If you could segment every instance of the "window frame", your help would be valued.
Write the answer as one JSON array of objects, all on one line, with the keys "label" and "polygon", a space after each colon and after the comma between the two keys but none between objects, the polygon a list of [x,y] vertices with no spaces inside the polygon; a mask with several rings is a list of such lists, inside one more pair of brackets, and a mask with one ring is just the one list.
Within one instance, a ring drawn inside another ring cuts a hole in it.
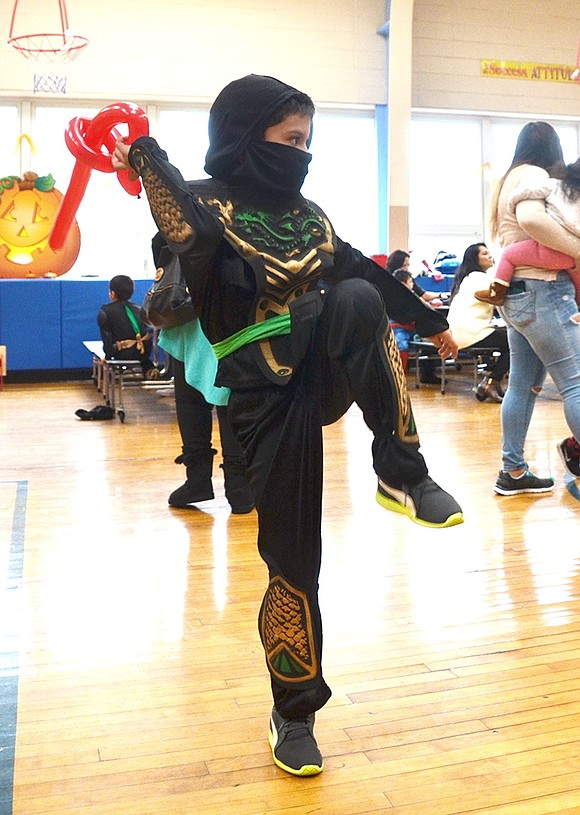
[{"label": "window frame", "polygon": [[[413,251],[413,246],[428,241],[432,241],[433,257],[440,248],[459,254],[459,249],[479,240],[491,245],[487,215],[496,180],[506,171],[508,166],[497,167],[493,166],[494,152],[494,127],[498,125],[513,125],[519,131],[528,121],[547,121],[556,128],[574,128],[576,135],[576,155],[565,155],[565,161],[573,161],[580,153],[580,118],[576,116],[544,116],[476,113],[468,111],[447,111],[432,109],[413,109],[411,116],[411,126],[414,121],[427,121],[446,122],[467,121],[479,124],[482,174],[481,195],[481,231],[478,231],[478,225],[462,223],[448,224],[441,226],[433,223],[432,229],[421,232],[411,232],[413,204],[411,189],[409,199],[409,248]],[[410,152],[409,160],[411,165],[413,161],[413,156]]]}]

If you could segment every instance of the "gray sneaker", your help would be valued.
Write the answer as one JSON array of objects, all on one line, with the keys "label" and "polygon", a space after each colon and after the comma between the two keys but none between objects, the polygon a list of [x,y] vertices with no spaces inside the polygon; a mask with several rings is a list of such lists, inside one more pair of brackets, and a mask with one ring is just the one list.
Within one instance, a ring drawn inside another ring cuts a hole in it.
[{"label": "gray sneaker", "polygon": [[312,776],[323,772],[323,760],[313,733],[315,715],[311,714],[305,718],[299,719],[284,719],[274,707],[271,714],[269,736],[269,742],[275,764],[283,770],[297,776]]},{"label": "gray sneaker", "polygon": [[543,493],[548,492],[553,489],[554,483],[554,478],[540,478],[528,470],[519,478],[515,478],[505,471],[500,471],[494,489],[495,493],[502,495],[513,495],[529,493]]},{"label": "gray sneaker", "polygon": [[464,519],[461,508],[454,498],[429,477],[425,476],[421,481],[414,485],[403,484],[398,490],[379,479],[376,497],[377,502],[386,509],[405,515],[410,518],[413,522],[423,526],[434,528],[444,528],[463,523]]}]

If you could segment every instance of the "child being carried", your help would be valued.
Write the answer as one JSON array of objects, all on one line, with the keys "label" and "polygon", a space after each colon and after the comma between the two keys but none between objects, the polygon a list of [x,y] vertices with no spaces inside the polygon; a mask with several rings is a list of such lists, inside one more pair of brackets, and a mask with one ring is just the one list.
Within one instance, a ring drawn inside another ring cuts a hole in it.
[{"label": "child being carried", "polygon": [[[543,245],[535,240],[530,239],[514,243],[504,248],[496,272],[495,278],[487,289],[474,292],[477,300],[497,306],[504,304],[516,266],[529,266],[549,270],[566,270],[574,281],[576,301],[580,304],[580,268],[573,257]],[[561,225],[574,235],[580,238],[580,157],[575,162],[566,166],[565,174],[562,179],[549,178],[541,186],[532,189],[520,187],[514,191],[509,200],[509,208],[513,213],[519,202],[528,199],[544,200],[547,212]]]}]

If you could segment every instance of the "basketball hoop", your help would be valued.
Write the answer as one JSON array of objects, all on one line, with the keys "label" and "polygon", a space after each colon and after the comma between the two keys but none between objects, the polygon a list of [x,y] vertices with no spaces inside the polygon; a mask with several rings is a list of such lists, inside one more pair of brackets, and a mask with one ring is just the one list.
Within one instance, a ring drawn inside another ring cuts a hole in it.
[{"label": "basketball hoop", "polygon": [[8,40],[8,44],[30,61],[44,61],[54,63],[72,62],[88,44],[88,38],[76,35],[72,35],[68,30],[59,34],[41,33],[12,37]]},{"label": "basketball hoop", "polygon": [[73,62],[89,43],[87,38],[72,33],[69,27],[65,0],[58,0],[61,29],[59,33],[33,33],[14,36],[14,28],[19,0],[15,0],[9,33],[8,44],[18,52],[31,61],[57,63]]}]

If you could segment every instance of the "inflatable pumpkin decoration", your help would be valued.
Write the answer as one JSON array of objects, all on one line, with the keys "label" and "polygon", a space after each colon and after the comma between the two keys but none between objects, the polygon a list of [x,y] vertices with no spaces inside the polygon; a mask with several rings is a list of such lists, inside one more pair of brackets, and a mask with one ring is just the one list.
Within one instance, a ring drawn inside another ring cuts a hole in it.
[{"label": "inflatable pumpkin decoration", "polygon": [[78,256],[80,248],[80,229],[75,221],[62,248],[56,252],[49,247],[49,237],[63,196],[54,186],[54,178],[50,175],[39,178],[35,172],[26,172],[22,180],[14,175],[0,179],[0,278],[58,277],[70,270]]}]

